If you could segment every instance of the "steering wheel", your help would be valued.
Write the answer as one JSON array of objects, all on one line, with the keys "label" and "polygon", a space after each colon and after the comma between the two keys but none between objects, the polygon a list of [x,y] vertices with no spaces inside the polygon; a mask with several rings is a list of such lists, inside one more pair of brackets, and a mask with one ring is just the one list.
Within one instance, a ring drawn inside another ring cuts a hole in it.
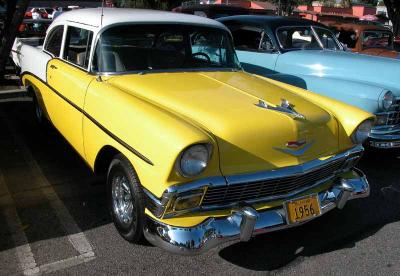
[{"label": "steering wheel", "polygon": [[196,52],[198,53],[194,53],[193,52],[192,57],[198,56],[202,56],[206,58],[207,60],[207,62],[211,63],[211,58],[206,54],[202,52]]}]

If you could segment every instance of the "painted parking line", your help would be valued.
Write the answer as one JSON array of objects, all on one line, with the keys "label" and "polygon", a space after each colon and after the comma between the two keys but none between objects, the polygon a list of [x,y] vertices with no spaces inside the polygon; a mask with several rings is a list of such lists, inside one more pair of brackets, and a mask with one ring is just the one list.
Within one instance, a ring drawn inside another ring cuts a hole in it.
[{"label": "painted parking line", "polygon": [[39,272],[39,268],[37,266],[30,246],[24,231],[22,229],[22,225],[16,209],[15,204],[5,182],[3,174],[0,169],[0,190],[5,194],[2,194],[2,201],[3,205],[1,209],[6,220],[9,230],[12,234],[12,239],[15,245],[18,245],[15,249],[15,253],[18,260],[19,268],[19,272],[22,272],[26,275],[30,275],[35,274]]},{"label": "painted parking line", "polygon": [[32,98],[28,97],[23,97],[19,96],[14,98],[9,98],[1,99],[1,96],[0,99],[0,103],[18,102],[32,102]]},{"label": "painted parking line", "polygon": [[[42,184],[40,189],[47,199],[64,229],[68,234],[67,238],[71,244],[79,254],[70,258],[39,266],[32,269],[29,267],[25,267],[24,264],[27,260],[23,259],[19,259],[22,270],[25,275],[31,275],[37,273],[52,272],[93,260],[95,257],[92,246],[71,215],[68,210],[58,196],[56,192],[43,173],[40,167],[32,155],[29,149],[21,139],[16,131],[8,119],[4,117],[4,122],[6,123],[9,133],[13,138],[25,161],[28,165],[28,168],[32,174],[32,176]],[[23,244],[28,244],[30,250],[29,244],[27,242]]]}]

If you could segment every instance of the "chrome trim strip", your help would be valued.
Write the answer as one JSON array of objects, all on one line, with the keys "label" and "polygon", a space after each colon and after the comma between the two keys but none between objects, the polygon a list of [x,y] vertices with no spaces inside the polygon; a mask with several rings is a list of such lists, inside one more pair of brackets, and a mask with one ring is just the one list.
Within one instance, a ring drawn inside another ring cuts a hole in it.
[{"label": "chrome trim strip", "polygon": [[[251,237],[257,235],[298,226],[308,222],[315,218],[295,224],[289,224],[283,206],[279,208],[257,211],[250,206],[245,206],[232,211],[230,216],[220,218],[210,217],[203,222],[193,227],[186,227],[172,226],[155,220],[147,216],[144,230],[144,234],[147,240],[154,245],[176,254],[191,255],[201,254],[218,245],[230,241],[241,240],[246,241]],[[364,198],[369,196],[370,190],[369,184],[363,172],[355,168],[353,172],[359,176],[355,178],[339,179],[330,189],[318,193],[318,198],[322,215],[337,207],[342,209],[347,201],[359,198]]]}]

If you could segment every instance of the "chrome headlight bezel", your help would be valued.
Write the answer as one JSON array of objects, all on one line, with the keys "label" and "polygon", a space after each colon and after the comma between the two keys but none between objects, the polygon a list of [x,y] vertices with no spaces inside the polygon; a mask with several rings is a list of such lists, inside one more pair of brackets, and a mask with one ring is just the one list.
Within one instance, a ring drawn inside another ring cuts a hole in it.
[{"label": "chrome headlight bezel", "polygon": [[395,98],[394,94],[390,91],[386,91],[383,95],[383,96],[381,100],[382,108],[386,111],[390,109],[394,103],[395,102]]},{"label": "chrome headlight bezel", "polygon": [[356,144],[363,144],[368,138],[369,137],[374,123],[373,120],[368,119],[359,124],[350,137],[353,143]]},{"label": "chrome headlight bezel", "polygon": [[212,154],[212,145],[208,143],[198,143],[200,144],[195,144],[188,147],[182,151],[177,160],[175,167],[177,171],[182,177],[189,178],[194,177],[202,173],[207,167],[211,158]]}]

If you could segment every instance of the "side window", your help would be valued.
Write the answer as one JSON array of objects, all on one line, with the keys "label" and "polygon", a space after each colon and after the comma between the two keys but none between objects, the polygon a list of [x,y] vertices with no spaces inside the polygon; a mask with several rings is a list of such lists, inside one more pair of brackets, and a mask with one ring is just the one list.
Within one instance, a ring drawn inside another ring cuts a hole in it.
[{"label": "side window", "polygon": [[55,56],[58,57],[60,54],[61,47],[63,35],[64,26],[56,26],[49,34],[44,49]]},{"label": "side window", "polygon": [[92,38],[93,40],[93,32],[81,28],[68,26],[64,54],[63,58],[68,61],[74,64],[84,68],[88,67]]},{"label": "side window", "polygon": [[280,43],[282,48],[287,49],[321,49],[321,47],[314,35],[310,27],[284,27],[278,28],[277,33],[277,37]]},{"label": "side window", "polygon": [[346,45],[348,48],[352,48],[352,49],[356,47],[357,40],[357,36],[356,32],[352,31],[346,31],[340,30],[336,35],[339,41]]},{"label": "side window", "polygon": [[241,29],[237,29],[232,31],[232,36],[233,34],[235,48],[238,50],[251,51],[255,51],[259,50],[261,39],[262,41],[262,32],[254,30]]},{"label": "side window", "polygon": [[221,66],[227,62],[227,55],[226,46],[227,42],[225,37],[222,36],[218,33],[197,31],[190,34],[191,48],[192,55],[197,61],[202,60],[207,62],[216,66]]},{"label": "side window", "polygon": [[326,49],[334,50],[338,50],[340,49],[337,44],[337,43],[334,38],[334,34],[328,30],[322,28],[316,27],[314,27],[314,29],[320,40],[325,50]]},{"label": "side window", "polygon": [[261,42],[260,46],[260,50],[262,51],[266,51],[270,52],[275,51],[275,48],[270,37],[269,37],[267,33],[263,33]]}]

